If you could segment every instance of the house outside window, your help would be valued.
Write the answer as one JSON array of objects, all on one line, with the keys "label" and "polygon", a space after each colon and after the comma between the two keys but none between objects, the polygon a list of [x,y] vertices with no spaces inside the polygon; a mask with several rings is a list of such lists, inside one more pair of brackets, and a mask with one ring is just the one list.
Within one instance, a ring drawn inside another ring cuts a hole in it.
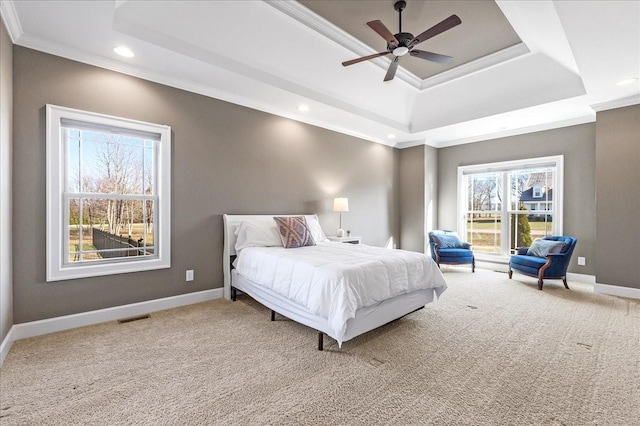
[{"label": "house outside window", "polygon": [[165,268],[170,267],[170,196],[171,132],[170,127],[50,105],[47,105],[47,280],[51,281]]},{"label": "house outside window", "polygon": [[530,246],[534,239],[550,235],[562,235],[562,204],[563,156],[549,157],[458,167],[458,195],[459,231],[473,247],[474,252],[481,258],[494,259],[502,257],[507,258],[517,247]]}]

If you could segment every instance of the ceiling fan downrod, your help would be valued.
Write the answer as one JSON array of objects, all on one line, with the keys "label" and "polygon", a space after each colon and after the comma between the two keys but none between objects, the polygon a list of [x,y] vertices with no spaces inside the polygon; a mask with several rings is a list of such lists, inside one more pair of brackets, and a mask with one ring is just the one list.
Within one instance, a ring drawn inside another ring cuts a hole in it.
[{"label": "ceiling fan downrod", "polygon": [[402,0],[399,1],[398,1],[394,4],[394,8],[399,14],[399,29],[398,33],[402,33],[402,12],[406,7],[406,1]]}]

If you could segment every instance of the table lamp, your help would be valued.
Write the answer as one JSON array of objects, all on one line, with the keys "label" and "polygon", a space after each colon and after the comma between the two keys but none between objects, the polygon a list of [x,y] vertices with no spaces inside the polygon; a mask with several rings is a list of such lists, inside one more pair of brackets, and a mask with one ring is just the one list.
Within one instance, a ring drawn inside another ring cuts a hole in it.
[{"label": "table lamp", "polygon": [[335,198],[334,201],[333,207],[333,211],[338,212],[340,212],[340,223],[339,228],[337,231],[337,236],[340,237],[344,237],[344,230],[342,229],[341,220],[341,213],[344,212],[348,212],[349,210],[348,202],[348,198]]}]

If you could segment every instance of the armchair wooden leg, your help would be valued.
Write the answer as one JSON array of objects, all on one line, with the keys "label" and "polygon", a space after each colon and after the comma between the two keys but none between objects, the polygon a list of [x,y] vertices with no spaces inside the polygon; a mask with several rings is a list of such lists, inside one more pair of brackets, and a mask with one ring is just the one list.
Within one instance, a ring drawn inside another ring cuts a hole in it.
[{"label": "armchair wooden leg", "polygon": [[476,272],[475,271],[475,259],[473,259],[472,264],[472,273]]},{"label": "armchair wooden leg", "polygon": [[508,272],[509,279],[512,279],[512,276],[513,272],[510,268]]},{"label": "armchair wooden leg", "polygon": [[567,282],[566,277],[563,277],[563,282],[566,289],[571,289],[568,286]]},{"label": "armchair wooden leg", "polygon": [[539,278],[538,283],[538,289],[541,290],[542,290],[543,286],[543,279],[541,278]]}]

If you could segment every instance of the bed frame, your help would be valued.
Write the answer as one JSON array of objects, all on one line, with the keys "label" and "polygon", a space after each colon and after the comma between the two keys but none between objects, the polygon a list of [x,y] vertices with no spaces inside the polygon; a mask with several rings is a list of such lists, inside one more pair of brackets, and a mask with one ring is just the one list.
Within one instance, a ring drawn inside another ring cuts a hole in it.
[{"label": "bed frame", "polygon": [[[298,215],[233,215],[223,214],[224,228],[223,266],[224,280],[224,297],[235,302],[237,291],[241,291],[271,310],[271,321],[275,321],[275,312],[279,314],[318,331],[318,350],[323,350],[323,338],[325,334],[335,339],[327,319],[320,317],[302,306],[290,301],[267,288],[258,285],[235,273],[232,264],[236,257],[235,247],[236,239],[235,231],[243,220],[271,218],[275,216],[300,216]],[[343,342],[405,316],[422,308],[435,299],[433,289],[425,289],[391,298],[377,304],[359,309],[354,318],[347,320],[347,328]],[[307,218],[313,218],[317,219],[317,215],[303,215]]]}]

